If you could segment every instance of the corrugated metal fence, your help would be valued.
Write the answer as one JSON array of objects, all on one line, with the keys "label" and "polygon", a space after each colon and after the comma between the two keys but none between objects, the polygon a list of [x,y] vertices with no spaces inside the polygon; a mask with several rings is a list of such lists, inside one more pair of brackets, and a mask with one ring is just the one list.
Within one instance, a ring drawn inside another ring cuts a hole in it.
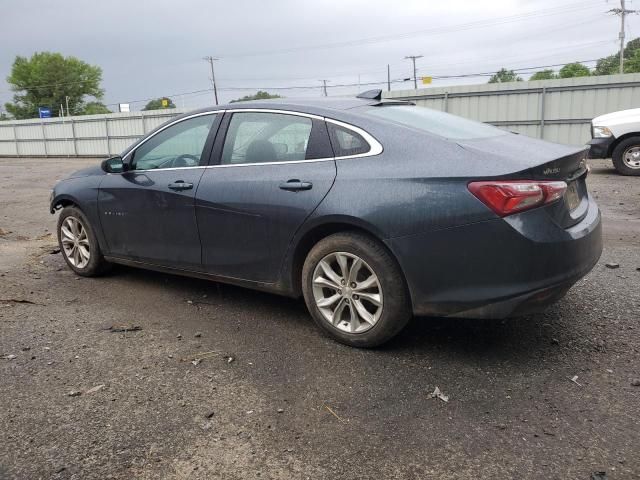
[{"label": "corrugated metal fence", "polygon": [[0,156],[105,156],[118,154],[137,139],[171,118],[184,112],[178,109],[168,109],[143,112],[117,113],[102,115],[91,115],[62,118],[20,120],[0,122]]},{"label": "corrugated metal fence", "polygon": [[[640,74],[617,75],[525,82],[444,87],[386,92],[384,97],[415,100],[417,104],[489,123],[524,134],[566,144],[583,144],[590,139],[589,124],[593,117],[614,111],[640,107]],[[122,113],[37,120],[0,121],[0,156],[106,156],[119,153],[138,138],[170,118],[184,112],[178,109]]]},{"label": "corrugated metal fence", "polygon": [[386,98],[409,99],[420,105],[488,123],[527,135],[565,144],[585,144],[590,138],[590,120],[597,116],[615,111],[640,107],[640,74],[617,75],[538,81],[431,88],[415,90],[394,91],[385,93]]}]

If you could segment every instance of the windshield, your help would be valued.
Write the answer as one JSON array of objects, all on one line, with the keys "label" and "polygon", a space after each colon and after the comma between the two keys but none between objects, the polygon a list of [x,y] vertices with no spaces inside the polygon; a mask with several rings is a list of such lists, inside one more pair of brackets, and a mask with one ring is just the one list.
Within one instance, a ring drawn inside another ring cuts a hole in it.
[{"label": "windshield", "polygon": [[424,107],[407,105],[391,105],[387,106],[376,106],[366,109],[364,113],[386,120],[422,130],[448,139],[459,140],[466,140],[493,137],[507,134],[507,132],[496,127],[443,112]]}]

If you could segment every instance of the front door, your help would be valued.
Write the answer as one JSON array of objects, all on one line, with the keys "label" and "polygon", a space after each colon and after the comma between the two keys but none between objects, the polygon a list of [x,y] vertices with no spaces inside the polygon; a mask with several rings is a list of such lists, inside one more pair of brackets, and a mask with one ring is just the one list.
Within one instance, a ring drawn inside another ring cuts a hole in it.
[{"label": "front door", "polygon": [[100,186],[98,201],[101,224],[108,246],[109,255],[160,265],[190,269],[199,269],[201,265],[200,243],[196,221],[194,201],[196,191],[204,170],[214,135],[216,114],[205,114],[187,118],[171,125],[148,138],[124,159],[130,168],[123,173],[106,175]]},{"label": "front door", "polygon": [[233,113],[226,134],[219,164],[208,168],[202,177],[196,198],[196,213],[202,244],[203,267],[207,272],[222,276],[267,283],[275,282],[289,244],[296,231],[319,204],[331,188],[336,175],[336,168],[324,120],[301,115],[253,111]]}]

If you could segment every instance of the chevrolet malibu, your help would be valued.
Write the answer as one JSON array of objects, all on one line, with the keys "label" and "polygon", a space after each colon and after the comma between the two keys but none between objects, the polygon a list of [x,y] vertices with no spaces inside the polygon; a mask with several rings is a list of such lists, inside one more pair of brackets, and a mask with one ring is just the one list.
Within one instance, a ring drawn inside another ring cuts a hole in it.
[{"label": "chevrolet malibu", "polygon": [[317,326],[337,341],[362,348],[383,344],[399,332],[413,315],[479,318],[502,318],[535,312],[562,298],[570,287],[593,268],[602,251],[600,212],[586,188],[586,149],[544,142],[406,102],[382,100],[377,90],[352,98],[263,101],[208,108],[174,118],[101,165],[78,172],[55,185],[49,211],[60,211],[57,230],[60,247],[68,266],[80,276],[98,276],[115,263],[213,280],[294,297],[303,297]]}]

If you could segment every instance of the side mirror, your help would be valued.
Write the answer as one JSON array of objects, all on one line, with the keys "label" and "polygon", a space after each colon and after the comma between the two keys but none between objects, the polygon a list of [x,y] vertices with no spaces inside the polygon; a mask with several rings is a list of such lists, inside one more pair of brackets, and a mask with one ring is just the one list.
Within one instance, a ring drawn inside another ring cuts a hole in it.
[{"label": "side mirror", "polygon": [[101,163],[101,169],[107,173],[120,173],[125,171],[125,166],[123,160],[120,156],[116,156],[103,160]]}]

